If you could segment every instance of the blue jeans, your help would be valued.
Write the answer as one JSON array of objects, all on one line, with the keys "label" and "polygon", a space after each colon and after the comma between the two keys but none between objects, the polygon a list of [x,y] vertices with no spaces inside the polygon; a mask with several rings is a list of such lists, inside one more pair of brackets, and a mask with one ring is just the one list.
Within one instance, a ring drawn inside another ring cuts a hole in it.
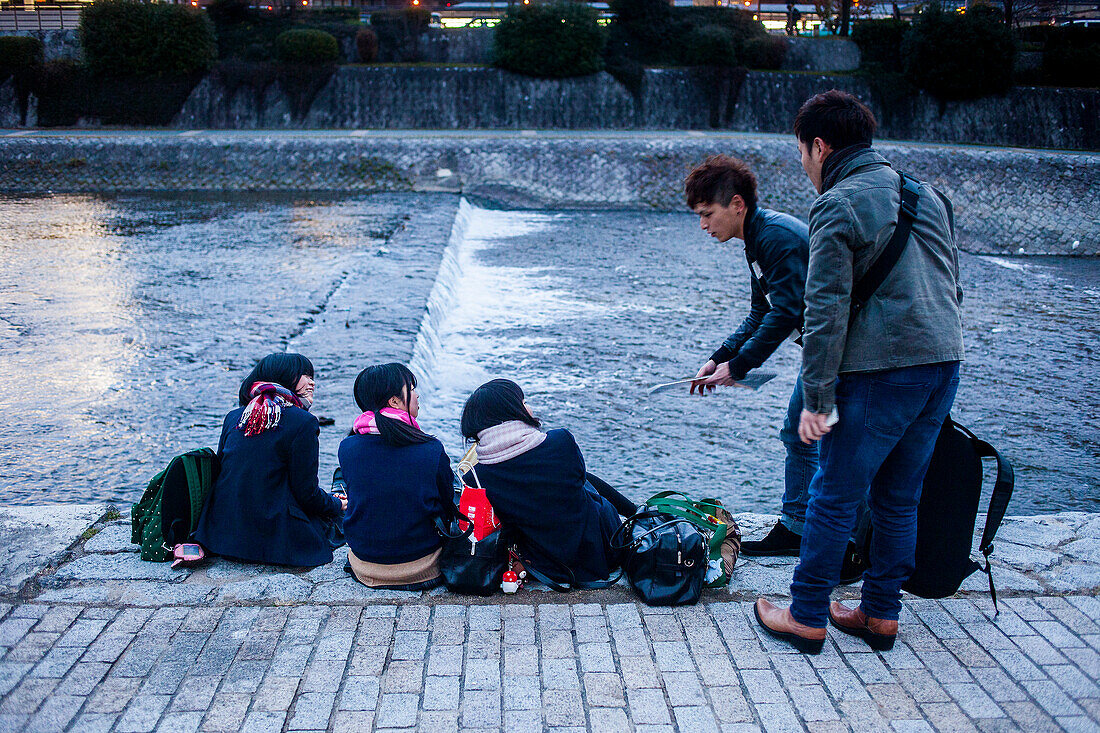
[{"label": "blue jeans", "polygon": [[942,423],[950,411],[958,385],[958,361],[875,372],[841,375],[835,396],[840,420],[820,442],[820,469],[812,481],[800,555],[791,586],[793,617],[799,622],[818,629],[826,625],[830,593],[838,582],[843,555],[861,502],[869,497],[873,533],[869,568],[864,575],[861,605],[863,612],[873,618],[896,620],[900,614],[900,587],[914,569],[918,506],[922,484]]},{"label": "blue jeans", "polygon": [[802,535],[809,496],[809,485],[818,468],[818,444],[803,444],[798,435],[798,429],[803,403],[803,386],[800,376],[796,381],[780,434],[780,438],[786,448],[785,469],[785,488],[782,500],[782,513],[780,522],[793,533]]}]

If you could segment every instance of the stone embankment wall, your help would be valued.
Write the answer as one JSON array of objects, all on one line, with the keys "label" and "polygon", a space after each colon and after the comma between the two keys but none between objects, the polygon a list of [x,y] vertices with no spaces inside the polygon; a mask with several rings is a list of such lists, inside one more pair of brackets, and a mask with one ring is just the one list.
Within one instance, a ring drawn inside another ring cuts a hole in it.
[{"label": "stone embankment wall", "polygon": [[565,80],[535,79],[485,67],[420,68],[367,66],[340,68],[304,113],[295,114],[287,97],[275,83],[259,95],[243,89],[231,94],[212,76],[200,83],[176,119],[177,127],[215,129],[303,128],[509,129],[526,128],[577,129],[720,129],[759,132],[788,132],[797,109],[809,95],[831,88],[846,89],[872,104],[881,123],[881,137],[922,141],[1100,150],[1100,90],[1017,88],[1006,95],[968,102],[941,103],[923,93],[887,109],[878,103],[868,83],[858,77],[775,72],[749,72],[742,83],[737,79],[718,80],[711,74],[685,69],[648,69],[637,97],[607,73]]},{"label": "stone embankment wall", "polygon": [[[682,180],[693,164],[718,151],[746,158],[758,175],[763,205],[805,215],[815,195],[800,166],[793,138],[787,135],[659,133],[639,134],[492,133],[434,134],[290,133],[186,133],[180,135],[131,133],[66,135],[32,134],[0,139],[0,191],[15,192],[153,190],[290,190],[313,191],[448,190],[510,206],[620,208],[682,210]],[[876,146],[898,167],[933,183],[954,200],[961,245],[971,253],[1100,255],[1100,154],[887,143]]]}]

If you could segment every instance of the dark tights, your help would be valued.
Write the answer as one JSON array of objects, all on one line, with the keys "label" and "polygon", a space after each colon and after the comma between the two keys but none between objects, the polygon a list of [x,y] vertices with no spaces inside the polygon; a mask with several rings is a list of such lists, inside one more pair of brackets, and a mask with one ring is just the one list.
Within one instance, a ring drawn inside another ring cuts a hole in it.
[{"label": "dark tights", "polygon": [[586,473],[586,479],[601,496],[610,502],[619,514],[624,517],[629,517],[637,512],[638,507],[606,482],[591,473]]}]

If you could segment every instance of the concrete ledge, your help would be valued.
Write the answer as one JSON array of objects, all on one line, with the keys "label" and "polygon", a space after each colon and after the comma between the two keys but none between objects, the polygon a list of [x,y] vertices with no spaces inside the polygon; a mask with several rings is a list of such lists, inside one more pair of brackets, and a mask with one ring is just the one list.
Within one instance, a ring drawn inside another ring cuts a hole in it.
[{"label": "concrete ledge", "polygon": [[0,508],[0,547],[5,549],[0,555],[0,597],[10,597],[18,594],[31,579],[41,571],[56,565],[64,559],[68,551],[94,523],[104,516],[107,507],[97,504],[76,504],[70,505],[21,506]]},{"label": "concrete ledge", "polygon": [[[42,525],[63,525],[66,533],[55,548],[66,538],[89,534],[56,569],[29,560],[21,564],[26,578],[46,568],[37,581],[37,603],[153,607],[170,605],[191,606],[384,605],[410,603],[520,604],[568,602],[615,603],[636,600],[625,581],[607,590],[557,594],[535,583],[514,596],[497,595],[487,599],[456,596],[441,588],[425,593],[375,591],[364,587],[343,571],[344,554],[338,550],[334,562],[310,570],[238,563],[217,557],[194,569],[171,569],[168,563],[141,562],[137,546],[130,543],[128,516],[91,526],[102,514],[102,507],[40,507],[22,508],[4,523],[13,534],[21,531],[17,525],[23,520],[23,537],[38,533]],[[1091,594],[1100,590],[1100,514],[1070,512],[1051,515],[1007,518],[998,535],[994,557],[994,578],[1001,595]],[[751,600],[759,596],[786,597],[796,558],[740,558],[727,591],[708,591],[703,600]],[[776,516],[744,513],[735,516],[745,538],[762,535],[775,523]],[[964,585],[959,595],[988,595],[986,577],[976,573]],[[858,585],[837,589],[839,598],[858,597]]]},{"label": "concrete ledge", "polygon": [[[815,195],[799,164],[792,137],[785,135],[684,132],[607,133],[497,132],[207,132],[160,133],[114,131],[94,133],[16,133],[0,139],[0,191],[33,193],[183,190],[318,191],[447,191],[517,207],[556,208],[625,208],[683,211],[682,182],[688,170],[708,155],[723,151],[745,158],[757,172],[763,205],[805,216]],[[961,247],[974,253],[1100,255],[1100,186],[1100,154],[886,142],[876,146],[898,168],[932,182],[953,200]]]}]

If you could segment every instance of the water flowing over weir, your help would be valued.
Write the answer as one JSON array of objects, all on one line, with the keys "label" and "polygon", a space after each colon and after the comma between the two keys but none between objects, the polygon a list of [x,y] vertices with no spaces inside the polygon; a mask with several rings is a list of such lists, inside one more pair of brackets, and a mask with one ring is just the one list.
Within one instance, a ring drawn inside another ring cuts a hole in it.
[{"label": "water flowing over weir", "polygon": [[548,339],[538,333],[543,325],[603,310],[568,295],[552,274],[543,274],[539,268],[487,263],[481,255],[489,250],[506,247],[511,240],[546,230],[557,216],[543,213],[489,210],[473,206],[463,198],[418,333],[409,365],[419,380],[424,425],[452,447],[460,440],[459,422],[463,402],[477,386],[494,377],[512,378],[533,393],[584,388],[586,383],[561,372],[547,371],[544,364],[534,363],[528,352]]}]

